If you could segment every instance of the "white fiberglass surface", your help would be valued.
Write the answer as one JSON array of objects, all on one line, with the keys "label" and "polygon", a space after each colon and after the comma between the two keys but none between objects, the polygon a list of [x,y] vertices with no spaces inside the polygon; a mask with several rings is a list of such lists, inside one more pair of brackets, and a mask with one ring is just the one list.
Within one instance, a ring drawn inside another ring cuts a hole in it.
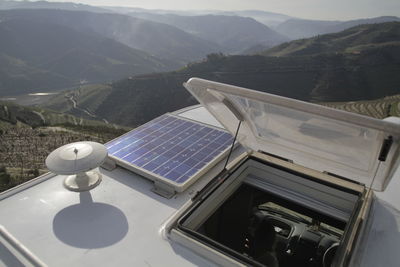
[{"label": "white fiberglass surface", "polygon": [[[150,181],[123,169],[117,168],[111,172],[101,169],[102,181],[99,186],[90,191],[78,193],[67,190],[63,186],[64,176],[55,176],[23,191],[14,194],[0,201],[0,211],[1,225],[16,239],[48,266],[213,266],[210,262],[197,256],[183,248],[170,244],[161,234],[162,225],[192,196],[187,193],[178,195],[172,199],[166,199],[152,192],[153,185]],[[0,249],[0,259],[6,258],[5,251]]]},{"label": "white fiberglass surface", "polygon": [[[235,133],[240,119],[242,122],[238,136],[238,140],[246,147],[252,150],[270,153],[291,160],[297,164],[320,171],[332,173],[361,183],[378,191],[383,191],[399,163],[398,156],[400,129],[399,125],[393,123],[333,109],[309,103],[237,87],[194,78],[185,85],[188,89],[231,133]],[[384,140],[391,136],[392,144],[385,161],[378,160]]]},{"label": "white fiberglass surface", "polygon": [[[360,176],[372,173],[378,163],[377,159],[379,154],[382,137],[379,131],[357,126],[342,122],[329,119],[299,111],[295,111],[275,105],[233,96],[229,98],[240,104],[248,118],[246,121],[248,128],[253,132],[247,134],[254,134],[256,141],[248,143],[249,147],[255,150],[259,149],[261,142],[269,153],[276,154],[289,159],[295,160],[296,163],[324,171],[330,171],[337,174],[339,169],[352,170],[354,174]],[[365,179],[363,183],[368,184],[370,176]],[[336,165],[340,168],[330,168],[329,165]],[[311,160],[315,157],[315,161]]]}]

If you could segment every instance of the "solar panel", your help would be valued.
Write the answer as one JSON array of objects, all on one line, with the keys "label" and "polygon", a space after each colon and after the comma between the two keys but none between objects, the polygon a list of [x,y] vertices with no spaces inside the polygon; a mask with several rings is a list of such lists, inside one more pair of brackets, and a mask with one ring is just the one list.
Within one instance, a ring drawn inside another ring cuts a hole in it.
[{"label": "solar panel", "polygon": [[202,171],[223,157],[228,150],[233,140],[232,136],[226,131],[176,116],[167,114],[155,119],[105,144],[111,157],[115,159],[118,164],[131,170],[136,171],[150,179],[161,181],[174,187],[175,191],[181,192],[201,175]]}]

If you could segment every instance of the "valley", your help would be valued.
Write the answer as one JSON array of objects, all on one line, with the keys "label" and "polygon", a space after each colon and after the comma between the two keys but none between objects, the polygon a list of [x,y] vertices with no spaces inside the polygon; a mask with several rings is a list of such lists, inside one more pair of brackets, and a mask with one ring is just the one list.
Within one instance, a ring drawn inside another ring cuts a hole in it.
[{"label": "valley", "polygon": [[207,1],[155,0],[138,1],[120,0],[0,0],[0,266],[269,266],[278,267],[397,266],[400,259],[400,196],[397,191],[400,185],[400,0],[347,1],[343,0],[252,1],[234,0]]},{"label": "valley", "polygon": [[[93,87],[79,87],[81,97],[76,98],[81,108],[87,108],[99,117],[118,124],[134,127],[164,113],[176,110],[196,103],[181,85],[191,77],[198,77],[258,90],[265,92],[312,102],[339,102],[369,100],[399,94],[400,77],[394,74],[400,72],[400,33],[400,23],[392,22],[382,24],[358,26],[340,33],[289,42],[262,52],[258,55],[248,56],[241,55],[227,56],[219,53],[209,54],[203,62],[192,63],[177,71],[156,74],[138,75],[112,83],[107,89],[97,90]],[[42,107],[77,114],[63,97],[58,96],[45,103]]]},{"label": "valley", "polygon": [[10,1],[0,0],[0,32],[2,39],[0,46],[0,140],[0,192],[46,172],[44,160],[53,149],[70,142],[89,140],[104,143],[162,114],[198,103],[181,85],[192,77],[198,77],[306,101],[382,119],[386,116],[400,116],[400,22],[398,17],[388,16],[349,20],[307,20],[283,14],[256,10],[228,11],[201,11],[159,10],[113,7],[96,7],[82,4],[49,2]]}]

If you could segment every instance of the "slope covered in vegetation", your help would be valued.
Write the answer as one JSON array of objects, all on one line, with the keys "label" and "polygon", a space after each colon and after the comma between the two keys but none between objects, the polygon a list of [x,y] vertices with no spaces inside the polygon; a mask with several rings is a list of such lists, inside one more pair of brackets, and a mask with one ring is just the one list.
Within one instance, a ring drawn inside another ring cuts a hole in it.
[{"label": "slope covered in vegetation", "polygon": [[20,106],[5,102],[0,102],[0,191],[5,190],[35,177],[47,171],[45,164],[45,160],[48,154],[53,150],[61,146],[72,142],[83,141],[93,141],[104,143],[126,132],[128,128],[119,127],[101,122],[81,119],[70,115],[53,112],[38,108],[29,108]]},{"label": "slope covered in vegetation", "polygon": [[[197,103],[183,87],[182,83],[193,77],[198,77],[253,89],[307,101],[320,102],[370,100],[392,95],[398,94],[400,89],[400,47],[397,43],[398,37],[396,33],[400,28],[400,23],[390,23],[377,25],[368,25],[348,30],[343,36],[348,36],[350,32],[358,32],[353,37],[340,40],[340,49],[332,48],[325,49],[326,53],[318,52],[301,55],[273,56],[256,55],[252,56],[225,56],[221,54],[210,54],[205,61],[188,65],[179,71],[148,75],[137,76],[113,83],[105,98],[103,92],[96,97],[96,93],[91,94],[91,101],[77,99],[82,108],[89,106],[93,101],[97,103],[92,112],[100,117],[119,124],[135,126],[166,112],[175,110],[186,106]],[[364,48],[347,52],[362,44]],[[61,103],[55,105],[50,101],[51,108],[57,108]],[[332,38],[332,34],[320,38],[325,39]],[[312,42],[311,38],[303,42]],[[377,40],[384,40],[378,44]],[[275,47],[272,51],[279,51]]]},{"label": "slope covered in vegetation", "polygon": [[366,50],[379,48],[383,49],[388,46],[396,46],[400,45],[400,22],[386,22],[388,23],[374,24],[367,24],[358,26],[336,33],[321,35],[307,39],[301,39],[285,43],[260,53],[259,54],[266,56],[299,56],[333,53],[360,53]]}]

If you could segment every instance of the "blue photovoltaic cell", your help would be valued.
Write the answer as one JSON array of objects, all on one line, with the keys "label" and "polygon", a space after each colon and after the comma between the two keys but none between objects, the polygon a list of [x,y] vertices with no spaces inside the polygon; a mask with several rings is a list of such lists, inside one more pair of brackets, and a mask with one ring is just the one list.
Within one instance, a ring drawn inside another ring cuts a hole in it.
[{"label": "blue photovoltaic cell", "polygon": [[109,154],[136,167],[142,168],[155,176],[160,176],[171,181],[181,184],[185,182],[192,177],[205,166],[219,156],[232,144],[233,138],[229,133],[205,125],[180,118],[170,115],[164,115],[149,122],[106,144]]}]

